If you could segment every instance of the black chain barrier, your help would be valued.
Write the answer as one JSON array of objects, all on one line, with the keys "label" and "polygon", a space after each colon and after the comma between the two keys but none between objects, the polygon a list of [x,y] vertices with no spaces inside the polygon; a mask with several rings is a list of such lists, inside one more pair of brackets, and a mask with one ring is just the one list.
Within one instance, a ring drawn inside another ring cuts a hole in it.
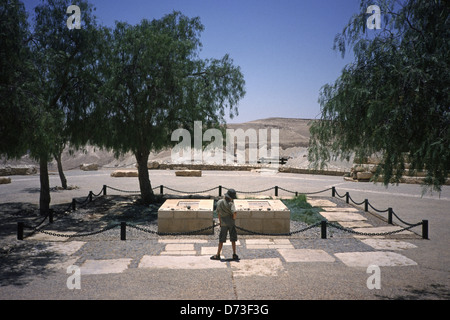
[{"label": "black chain barrier", "polygon": [[327,222],[327,225],[334,228],[350,233],[357,235],[370,236],[378,236],[391,235],[402,232],[406,230],[406,231],[413,228],[419,226],[423,224],[423,222],[420,222],[405,228],[400,229],[386,232],[372,233],[367,233],[355,231],[351,229],[343,227],[339,225]]},{"label": "black chain barrier", "polygon": [[[369,236],[379,236],[395,234],[422,225],[422,239],[428,239],[428,222],[426,219],[414,224],[406,222],[398,217],[391,208],[384,210],[379,210],[375,208],[369,203],[367,199],[361,202],[355,202],[346,191],[345,195],[340,195],[334,186],[326,189],[314,192],[302,193],[300,194],[309,195],[321,193],[331,190],[333,198],[336,194],[339,198],[346,198],[346,202],[352,201],[356,205],[365,205],[365,211],[368,211],[369,206],[378,213],[389,212],[388,222],[392,225],[392,216],[394,216],[400,221],[409,226],[397,230],[378,233],[368,233],[360,232],[331,223],[326,220],[320,222],[298,230],[286,233],[262,233],[249,230],[236,226],[236,228],[249,234],[267,236],[290,236],[294,234],[300,233],[316,227],[321,227],[322,238],[326,238],[326,229],[327,225],[342,231],[358,235]],[[210,229],[214,229],[219,224],[213,224],[212,226],[193,231],[172,233],[162,233],[148,229],[138,225],[125,223],[119,224],[114,224],[97,231],[69,235],[43,230],[44,227],[40,228],[48,217],[50,223],[52,223],[54,210],[50,209],[49,213],[44,217],[42,221],[35,226],[26,225],[22,222],[18,222],[18,239],[23,241],[25,228],[33,230],[26,237],[30,236],[36,232],[47,234],[53,236],[70,238],[96,235],[115,228],[121,226],[121,233],[125,234],[125,229],[127,226],[141,231],[161,236],[169,236],[192,235],[201,233]],[[107,188],[119,192],[131,194],[137,194],[141,191],[132,191],[124,190],[104,185],[101,191],[95,194],[91,191],[84,201],[79,201],[74,198],[68,208],[61,212],[66,213],[76,209],[76,204],[83,206],[93,201],[93,197],[96,198],[107,194]],[[154,190],[159,188],[162,195],[164,188],[177,193],[194,194],[209,192],[219,188],[219,196],[221,196],[222,189],[229,190],[229,188],[219,186],[199,191],[182,191],[162,185],[151,189]],[[237,193],[250,194],[265,192],[275,189],[275,196],[278,196],[278,190],[282,190],[289,193],[299,194],[299,192],[286,189],[281,187],[276,186],[256,191],[236,191]]]},{"label": "black chain barrier", "polygon": [[212,226],[192,231],[182,232],[176,232],[172,233],[166,232],[161,232],[150,230],[141,226],[133,224],[126,224],[126,226],[145,232],[161,236],[174,236],[193,235],[198,234],[202,232],[204,232],[208,230],[213,230],[216,226],[220,225],[214,223]]},{"label": "black chain barrier", "polygon": [[219,188],[220,187],[214,187],[209,189],[198,191],[182,191],[167,187],[163,187],[171,191],[180,193],[191,194],[195,194],[209,192]]},{"label": "black chain barrier", "polygon": [[[114,224],[99,230],[90,232],[73,234],[64,234],[31,227],[25,225],[22,227],[33,229],[31,233],[25,237],[22,236],[19,240],[30,236],[36,232],[58,237],[71,238],[86,237],[102,233],[123,225],[133,228],[140,231],[160,236],[179,236],[196,235],[219,226],[219,224],[213,224],[212,226],[192,231],[182,232],[160,232],[149,229],[139,225],[126,223],[119,224]],[[322,239],[327,239],[327,226],[338,229],[342,231],[357,235],[368,236],[378,236],[391,235],[405,231],[424,224],[423,221],[401,229],[386,232],[370,233],[356,231],[324,220],[320,222],[298,230],[286,233],[269,233],[257,232],[236,226],[237,229],[252,235],[271,236],[291,236],[298,233],[304,232],[313,228],[321,227],[321,235]],[[121,240],[125,240],[124,231],[122,228],[121,233]]]},{"label": "black chain barrier", "polygon": [[[64,234],[45,230],[37,228],[33,228],[33,231],[29,235],[25,236],[28,237],[37,232],[53,236],[60,237],[68,238],[83,237],[90,236],[102,233],[120,226],[120,224],[114,224],[110,226],[108,226],[100,230],[89,232],[84,233],[68,234]],[[25,228],[28,226],[24,226]]]}]

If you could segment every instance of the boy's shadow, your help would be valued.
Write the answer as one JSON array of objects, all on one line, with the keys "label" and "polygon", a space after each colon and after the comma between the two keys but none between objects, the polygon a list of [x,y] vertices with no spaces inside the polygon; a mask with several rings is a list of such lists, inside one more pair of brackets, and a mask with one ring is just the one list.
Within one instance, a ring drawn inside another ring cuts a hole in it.
[{"label": "boy's shadow", "polygon": [[220,262],[240,262],[240,259],[236,259],[238,260],[231,258],[222,258],[221,257]]}]

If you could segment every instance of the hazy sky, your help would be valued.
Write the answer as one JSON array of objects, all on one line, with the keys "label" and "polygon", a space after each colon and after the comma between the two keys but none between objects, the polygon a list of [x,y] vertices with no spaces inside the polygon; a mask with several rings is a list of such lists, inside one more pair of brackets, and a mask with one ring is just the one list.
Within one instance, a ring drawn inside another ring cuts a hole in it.
[{"label": "hazy sky", "polygon": [[[257,0],[129,0],[123,1],[101,0],[91,2],[97,8],[95,13],[100,24],[113,27],[116,20],[136,24],[143,19],[158,19],[176,9],[189,17],[199,16],[206,30],[200,35],[203,46],[200,56],[204,58],[220,58],[229,53],[235,64],[240,66],[246,82],[246,96],[239,102],[239,115],[229,122],[237,123],[271,117],[285,117],[314,119],[320,117],[320,107],[317,101],[320,89],[324,84],[333,82],[340,74],[343,67],[353,59],[350,55],[342,59],[340,53],[332,50],[334,36],[341,31],[353,14],[359,12],[359,0]],[[26,9],[31,15],[39,0],[25,0]],[[64,12],[61,19],[67,20],[69,15]]]}]

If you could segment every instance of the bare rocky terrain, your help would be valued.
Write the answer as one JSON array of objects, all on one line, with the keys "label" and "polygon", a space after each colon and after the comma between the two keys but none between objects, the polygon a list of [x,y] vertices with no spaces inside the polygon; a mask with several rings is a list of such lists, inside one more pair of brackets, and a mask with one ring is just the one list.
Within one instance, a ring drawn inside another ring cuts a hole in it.
[{"label": "bare rocky terrain", "polygon": [[[312,120],[291,118],[269,118],[242,123],[234,124],[227,124],[227,128],[236,130],[241,129],[245,131],[249,129],[253,129],[257,132],[262,129],[267,129],[268,135],[268,141],[270,144],[270,135],[271,129],[279,129],[279,156],[290,158],[284,167],[300,168],[305,169],[309,167],[309,163],[307,159],[307,149],[310,137],[309,128]],[[101,167],[110,168],[134,168],[136,162],[135,158],[130,152],[115,159],[113,150],[104,150],[94,146],[86,146],[84,149],[70,152],[68,147],[62,154],[63,169],[68,170],[79,168],[81,164],[94,163]],[[1,158],[0,163],[0,167],[28,165],[38,166],[38,164],[27,156],[21,158],[16,160],[8,160]],[[167,149],[150,155],[149,161],[156,161],[160,163],[171,163],[171,150]],[[328,170],[349,171],[352,166],[352,162],[340,161],[330,162]],[[49,171],[57,171],[56,161],[52,161],[49,165]]]}]

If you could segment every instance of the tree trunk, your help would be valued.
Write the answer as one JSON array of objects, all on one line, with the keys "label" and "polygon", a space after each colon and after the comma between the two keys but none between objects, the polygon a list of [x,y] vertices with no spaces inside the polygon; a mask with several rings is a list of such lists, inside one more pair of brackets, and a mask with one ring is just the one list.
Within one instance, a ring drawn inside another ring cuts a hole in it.
[{"label": "tree trunk", "polygon": [[55,153],[54,156],[57,162],[57,164],[59,175],[61,182],[62,188],[66,190],[67,188],[67,180],[63,171],[61,159],[61,153]]},{"label": "tree trunk", "polygon": [[40,166],[40,215],[44,215],[48,214],[50,205],[50,191],[48,171],[48,157],[46,156],[41,156],[39,160]]},{"label": "tree trunk", "polygon": [[135,155],[138,165],[138,176],[140,188],[142,202],[147,205],[153,203],[155,199],[154,198],[154,194],[151,185],[149,177],[148,169],[147,164],[150,151],[145,150],[141,152],[136,152]]}]

